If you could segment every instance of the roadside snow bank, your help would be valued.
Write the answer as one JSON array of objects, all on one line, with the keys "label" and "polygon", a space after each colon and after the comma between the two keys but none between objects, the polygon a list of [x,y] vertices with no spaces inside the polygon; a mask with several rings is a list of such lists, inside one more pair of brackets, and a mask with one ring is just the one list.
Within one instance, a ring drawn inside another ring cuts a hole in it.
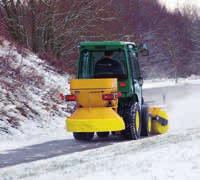
[{"label": "roadside snow bank", "polygon": [[200,87],[198,92],[191,91],[190,93],[191,94],[184,97],[184,96],[180,99],[175,99],[170,102],[169,101],[170,107],[170,112],[169,110],[170,117],[171,131],[177,132],[182,131],[186,131],[187,129],[194,128],[199,128],[200,130],[200,110],[199,112],[200,104],[200,92],[199,94],[200,89]]},{"label": "roadside snow bank", "polygon": [[200,133],[199,129],[193,129],[188,131],[178,134],[167,134],[160,136],[156,136],[139,140],[140,141],[130,141],[96,149],[57,157],[46,160],[43,160],[27,164],[18,165],[13,167],[2,168],[0,172],[0,177],[5,180],[24,179],[29,180],[33,179],[42,180],[48,179],[49,180],[58,179],[62,180],[69,179],[81,179],[85,180],[92,179],[120,179],[126,177],[127,179],[150,180],[160,179],[185,180],[200,179],[200,159],[199,154],[200,138],[199,140]]},{"label": "roadside snow bank", "polygon": [[0,45],[0,122],[0,150],[11,148],[15,148],[22,145],[27,145],[37,141],[39,142],[38,138],[42,139],[42,138],[46,139],[50,136],[57,136],[65,133],[64,126],[64,120],[67,114],[67,110],[66,105],[63,105],[59,98],[59,93],[68,91],[67,87],[67,83],[69,76],[68,74],[60,74],[52,67],[47,65],[43,60],[39,59],[36,55],[25,49],[18,49],[12,45],[7,41],[3,41]]},{"label": "roadside snow bank", "polygon": [[190,77],[186,78],[178,78],[178,82],[176,84],[175,79],[156,79],[144,80],[144,84],[143,87],[144,89],[155,88],[167,87],[174,86],[181,86],[189,84],[194,84],[192,85],[199,84],[200,84],[200,77],[195,75],[191,75]]}]

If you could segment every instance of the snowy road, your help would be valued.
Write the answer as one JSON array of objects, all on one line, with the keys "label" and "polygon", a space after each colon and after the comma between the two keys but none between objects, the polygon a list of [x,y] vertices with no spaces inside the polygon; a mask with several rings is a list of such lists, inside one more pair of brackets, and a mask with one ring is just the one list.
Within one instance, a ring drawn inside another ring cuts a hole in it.
[{"label": "snowy road", "polygon": [[26,163],[38,160],[45,159],[62,155],[67,154],[76,153],[74,152],[79,152],[91,149],[94,149],[122,142],[122,140],[118,137],[111,137],[107,139],[106,140],[96,139],[91,142],[78,142],[73,139],[57,140],[47,142],[26,147],[12,150],[8,150],[7,153],[1,154],[0,155],[0,168],[19,164],[24,163]]},{"label": "snowy road", "polygon": [[1,169],[0,174],[3,179],[24,179],[28,180],[35,179],[40,180],[69,179],[67,180],[76,179],[88,180],[99,179],[121,179],[122,177],[129,179],[146,180],[144,179],[153,180],[173,179],[178,180],[191,180],[200,178],[200,155],[199,151],[200,143],[200,129],[189,129],[186,131],[173,133],[142,139],[138,141],[127,141],[96,149],[86,151],[79,153],[74,153],[69,156],[66,155],[35,162]]},{"label": "snowy road", "polygon": [[[73,139],[55,140],[38,144],[33,145],[22,148],[6,151],[8,152],[0,155],[0,168],[19,164],[26,163],[38,160],[45,159],[61,155],[84,151],[86,150],[98,148],[118,143],[124,141],[119,137],[111,137],[104,140],[96,138],[93,142],[84,143],[78,142]],[[182,98],[188,94],[192,91],[196,91],[200,89],[200,85],[195,85],[185,86],[182,85],[178,86],[173,86],[163,87],[149,88],[144,90],[144,96],[147,101],[153,104],[163,104],[174,99]]]},{"label": "snowy road", "polygon": [[[93,179],[97,177],[107,179],[120,178],[127,174],[128,178],[145,179],[162,179],[163,175],[167,179],[200,179],[200,156],[199,152],[200,146],[200,128],[199,111],[200,85],[194,84],[182,85],[166,87],[160,87],[145,89],[144,94],[148,102],[159,104],[165,102],[170,112],[171,120],[171,129],[169,133],[161,136],[156,136],[135,141],[124,141],[119,138],[112,137],[103,141],[97,138],[93,141],[89,143],[80,143],[73,140],[74,139],[58,140],[52,141],[30,146],[24,148],[7,151],[7,153],[0,154],[0,173],[1,177],[21,179],[27,178],[34,179],[74,179],[78,178],[89,179]],[[128,170],[134,167],[134,173]],[[37,161],[35,160],[47,159],[49,160]],[[36,163],[26,163],[34,161]],[[48,175],[44,174],[48,171]],[[120,174],[117,170],[120,169]],[[18,165],[12,167],[12,165]]]}]

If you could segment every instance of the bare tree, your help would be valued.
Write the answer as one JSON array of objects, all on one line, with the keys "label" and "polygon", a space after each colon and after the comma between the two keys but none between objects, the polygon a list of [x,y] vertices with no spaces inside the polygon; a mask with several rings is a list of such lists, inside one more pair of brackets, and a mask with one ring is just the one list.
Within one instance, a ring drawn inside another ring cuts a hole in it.
[{"label": "bare tree", "polygon": [[145,72],[154,76],[161,74],[164,76],[171,77],[185,76],[193,72],[198,73],[198,67],[190,64],[198,63],[200,42],[199,37],[199,17],[197,11],[194,11],[194,8],[186,8],[182,13],[178,10],[173,13],[168,12],[165,7],[159,4],[157,0],[120,0],[116,1],[110,0],[106,1],[98,0],[22,0],[0,0],[1,9],[1,13],[6,21],[12,36],[19,42],[25,45],[46,59],[52,64],[57,66],[70,72],[74,72],[74,62],[77,57],[77,46],[80,41],[93,40],[122,40],[135,41],[136,43],[145,42],[149,44],[150,50],[150,55],[147,61],[141,62]]}]

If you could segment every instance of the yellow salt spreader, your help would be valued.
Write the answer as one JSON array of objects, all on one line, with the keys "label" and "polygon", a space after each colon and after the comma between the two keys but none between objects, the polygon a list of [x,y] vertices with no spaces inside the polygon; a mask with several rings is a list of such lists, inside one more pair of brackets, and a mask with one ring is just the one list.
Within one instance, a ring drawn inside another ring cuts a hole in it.
[{"label": "yellow salt spreader", "polygon": [[167,132],[169,128],[168,116],[165,110],[160,107],[150,107],[146,105],[142,93],[143,78],[141,77],[137,54],[148,55],[148,51],[144,45],[139,47],[135,43],[116,41],[101,41],[99,42],[84,42],[80,44],[80,57],[78,63],[78,70],[77,79],[72,79],[70,82],[70,95],[65,96],[65,101],[72,101],[76,102],[76,109],[66,120],[66,127],[67,131],[72,132],[76,140],[91,140],[94,136],[95,132],[99,138],[105,138],[109,136],[109,134],[120,134],[126,139],[134,140],[138,139],[142,136],[148,136],[154,134],[162,134]]}]

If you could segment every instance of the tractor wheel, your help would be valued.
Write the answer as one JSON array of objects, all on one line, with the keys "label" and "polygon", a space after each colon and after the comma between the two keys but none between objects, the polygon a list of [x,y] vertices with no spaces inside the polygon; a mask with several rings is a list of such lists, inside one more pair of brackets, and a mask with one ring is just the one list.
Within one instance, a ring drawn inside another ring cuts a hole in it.
[{"label": "tractor wheel", "polygon": [[143,105],[142,108],[142,124],[141,135],[144,136],[149,136],[151,132],[151,128],[152,124],[151,116],[150,116],[148,111],[148,107],[147,105]]},{"label": "tractor wheel", "polygon": [[101,138],[105,138],[109,136],[109,132],[97,132],[97,136]]},{"label": "tractor wheel", "polygon": [[92,132],[88,133],[84,132],[74,132],[73,135],[76,140],[84,141],[88,141],[93,139],[94,135],[94,133]]},{"label": "tractor wheel", "polygon": [[126,139],[133,140],[138,140],[136,139],[140,138],[141,130],[141,123],[140,112],[140,108],[138,104],[138,103],[129,102],[125,108],[126,108],[123,114],[123,116],[125,123],[125,129],[122,133],[122,134]]}]

